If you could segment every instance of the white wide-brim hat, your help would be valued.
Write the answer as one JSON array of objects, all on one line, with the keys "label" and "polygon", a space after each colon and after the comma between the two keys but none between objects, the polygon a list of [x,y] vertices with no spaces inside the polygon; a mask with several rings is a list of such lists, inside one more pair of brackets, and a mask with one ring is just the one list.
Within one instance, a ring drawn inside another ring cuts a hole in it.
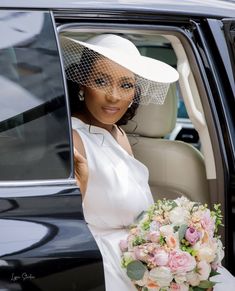
[{"label": "white wide-brim hat", "polygon": [[[66,37],[61,37],[61,42],[67,79],[81,84],[81,76],[74,74],[74,70],[68,70],[69,67],[75,64],[79,66],[85,47],[86,49],[86,57],[88,51],[92,53],[93,60],[95,55],[104,57],[113,62],[134,73],[137,84],[140,90],[140,95],[137,102],[144,104],[152,103],[163,104],[170,83],[176,82],[178,80],[179,76],[178,72],[172,67],[161,61],[141,55],[135,45],[130,41],[117,35],[109,34],[103,34],[91,38],[85,42],[80,41]],[[87,83],[83,85],[90,86]],[[84,70],[77,70],[80,72]]]}]

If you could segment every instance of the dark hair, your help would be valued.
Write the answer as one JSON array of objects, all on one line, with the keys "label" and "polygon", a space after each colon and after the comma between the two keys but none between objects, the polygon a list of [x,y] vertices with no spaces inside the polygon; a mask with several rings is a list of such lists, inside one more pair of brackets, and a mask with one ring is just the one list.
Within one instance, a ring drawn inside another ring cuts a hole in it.
[{"label": "dark hair", "polygon": [[[77,113],[83,112],[85,108],[85,103],[84,101],[80,101],[78,95],[80,89],[79,85],[79,75],[83,77],[83,81],[89,79],[89,73],[95,60],[97,60],[97,55],[93,55],[93,59],[90,53],[89,53],[89,49],[85,48],[80,61],[80,64],[85,64],[84,66],[76,64],[71,64],[66,70],[66,72],[69,71],[71,76],[71,72],[74,76],[78,76],[77,79],[78,81],[76,82],[69,80],[67,80],[67,84],[69,96],[69,100],[71,113],[73,115]],[[121,118],[121,119],[116,122],[117,125],[123,125],[127,124],[128,120],[132,119],[135,115],[137,109],[139,105],[140,93],[141,93],[139,87],[136,86],[135,91],[134,101],[131,106],[125,113]],[[103,57],[100,55],[98,55],[98,57]],[[72,79],[76,79],[75,77]],[[85,86],[84,81],[83,83]]]}]

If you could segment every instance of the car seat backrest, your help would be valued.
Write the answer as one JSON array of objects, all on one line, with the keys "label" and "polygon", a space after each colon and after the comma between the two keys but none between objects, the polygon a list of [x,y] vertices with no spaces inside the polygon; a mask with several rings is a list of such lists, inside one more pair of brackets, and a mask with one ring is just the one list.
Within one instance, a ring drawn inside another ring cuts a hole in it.
[{"label": "car seat backrest", "polygon": [[134,156],[148,167],[150,173],[149,182],[155,200],[165,197],[171,199],[183,195],[194,201],[197,201],[209,203],[209,196],[208,183],[205,170],[204,159],[200,151],[191,145],[181,141],[176,141],[163,138],[170,133],[174,128],[176,124],[178,99],[175,84],[170,86],[166,99],[163,105],[158,105],[152,104],[139,106],[136,116],[123,127],[127,134],[133,150]]}]

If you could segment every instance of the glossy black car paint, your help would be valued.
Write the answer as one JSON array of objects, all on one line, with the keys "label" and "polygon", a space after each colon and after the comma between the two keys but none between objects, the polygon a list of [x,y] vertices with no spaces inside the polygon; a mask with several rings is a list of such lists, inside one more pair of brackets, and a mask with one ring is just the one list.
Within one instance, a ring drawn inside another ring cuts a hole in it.
[{"label": "glossy black car paint", "polygon": [[[81,201],[81,197],[77,187],[66,185],[59,185],[55,186],[40,186],[40,194],[35,196],[35,186],[23,187],[14,187],[0,188],[5,197],[10,196],[9,198],[1,198],[0,207],[0,224],[7,221],[9,225],[8,234],[0,234],[9,237],[7,248],[10,252],[1,256],[0,265],[0,287],[8,290],[104,290],[103,283],[103,270],[99,251],[87,227],[83,217]],[[93,280],[87,280],[87,274],[93,273]],[[41,235],[40,230],[43,226],[46,232]],[[17,228],[20,221],[20,232]],[[14,236],[15,232],[20,235]],[[39,230],[37,235],[37,227]],[[20,192],[25,194],[20,195]]]},{"label": "glossy black car paint", "polygon": [[[210,129],[215,131],[218,139],[219,149],[222,153],[222,158],[216,167],[223,167],[225,185],[219,185],[225,194],[224,209],[225,210],[227,267],[234,272],[235,232],[233,224],[235,216],[235,165],[234,140],[234,115],[232,111],[234,100],[226,98],[226,96],[233,96],[233,84],[228,82],[227,67],[223,62],[224,58],[220,54],[218,43],[213,40],[212,24],[209,18],[216,21],[235,16],[235,4],[223,1],[196,1],[130,1],[125,3],[117,1],[40,1],[30,2],[21,0],[13,1],[5,0],[0,3],[1,9],[28,10],[35,9],[51,11],[58,26],[68,23],[77,22],[85,26],[94,28],[96,24],[102,27],[123,27],[127,29],[130,25],[139,29],[154,25],[174,27],[184,30],[194,45],[196,50],[200,51],[201,66],[206,68],[204,73],[210,83],[205,84],[208,91],[210,105],[215,114],[212,116],[215,128]],[[17,221],[25,222],[27,231],[27,223],[44,227],[48,231],[44,237],[40,237],[31,245],[27,240],[25,249],[23,245],[17,251],[3,255],[0,259],[0,290],[46,290],[82,290],[104,290],[104,279],[100,253],[84,221],[80,194],[75,184],[69,179],[55,185],[50,182],[25,184],[15,183],[7,186],[0,182],[0,220]],[[20,241],[21,237],[13,236],[15,242]],[[1,229],[1,234],[4,238],[4,234]],[[214,30],[214,36],[218,35]],[[221,71],[217,73],[219,67]],[[212,93],[210,88],[214,88]]]}]

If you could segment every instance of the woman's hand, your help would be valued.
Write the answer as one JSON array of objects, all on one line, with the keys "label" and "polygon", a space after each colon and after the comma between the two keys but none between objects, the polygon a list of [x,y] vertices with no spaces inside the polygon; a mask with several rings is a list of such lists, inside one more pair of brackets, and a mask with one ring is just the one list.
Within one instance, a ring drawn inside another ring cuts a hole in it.
[{"label": "woman's hand", "polygon": [[81,192],[83,195],[84,196],[86,191],[88,178],[88,167],[86,158],[84,158],[74,147],[74,162],[75,172],[75,176],[77,183],[78,187],[79,187]]}]

